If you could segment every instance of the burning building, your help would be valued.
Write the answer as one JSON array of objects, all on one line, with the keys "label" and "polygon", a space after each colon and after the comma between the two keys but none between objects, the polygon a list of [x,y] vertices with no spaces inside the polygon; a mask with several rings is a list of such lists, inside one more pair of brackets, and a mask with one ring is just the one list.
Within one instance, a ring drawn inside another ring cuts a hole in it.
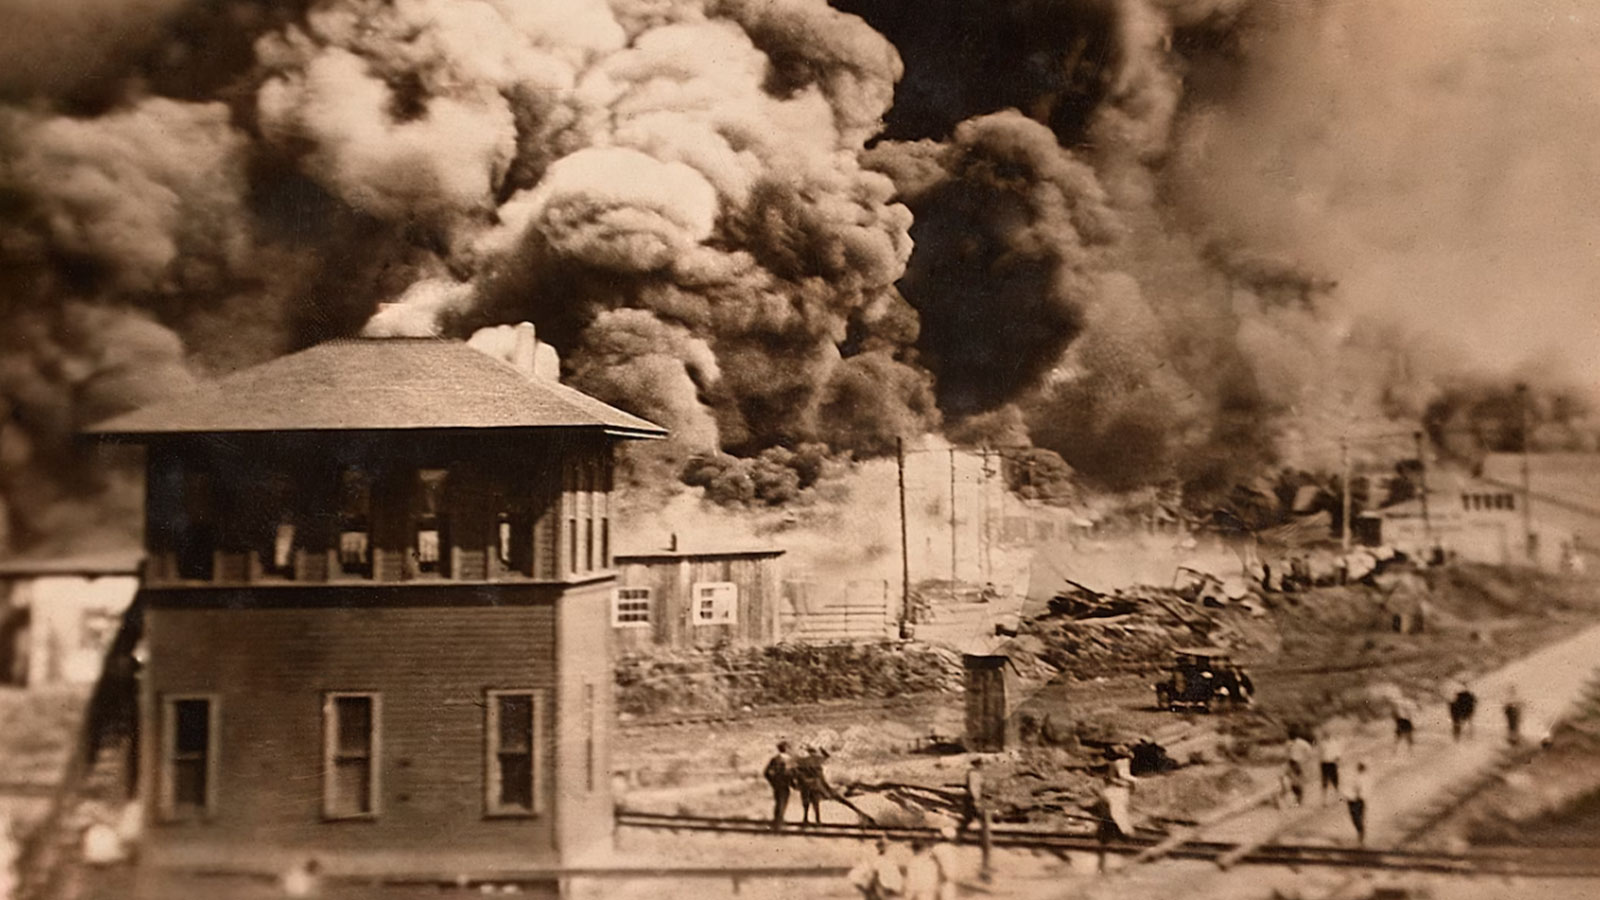
[{"label": "burning building", "polygon": [[532,372],[533,353],[514,354],[526,371],[453,340],[334,341],[243,371],[191,395],[115,418],[90,429],[99,438],[147,447],[147,562],[141,589],[148,660],[142,683],[140,777],[147,830],[142,859],[156,869],[279,870],[314,857],[332,874],[493,874],[557,869],[608,847],[612,813],[608,761],[612,699],[608,652],[614,523],[611,518],[612,450],[619,440],[662,438],[665,430]]}]

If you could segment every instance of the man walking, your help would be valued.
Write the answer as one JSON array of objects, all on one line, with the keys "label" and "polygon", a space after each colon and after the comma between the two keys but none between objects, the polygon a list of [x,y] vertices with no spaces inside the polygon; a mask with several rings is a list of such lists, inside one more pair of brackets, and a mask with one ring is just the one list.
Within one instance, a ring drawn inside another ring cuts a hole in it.
[{"label": "man walking", "polygon": [[789,751],[789,744],[785,741],[781,741],[776,746],[777,752],[766,765],[763,774],[772,791],[774,804],[773,821],[773,830],[780,830],[784,823],[794,772],[795,762]]},{"label": "man walking", "polygon": [[1364,762],[1358,762],[1353,775],[1348,778],[1342,792],[1348,807],[1349,814],[1357,836],[1358,844],[1364,845],[1365,837],[1365,814],[1366,810],[1365,797],[1367,790],[1367,768]]},{"label": "man walking", "polygon": [[1464,730],[1472,734],[1472,721],[1475,714],[1477,698],[1464,681],[1449,704],[1449,710],[1452,726],[1453,739],[1459,742]]},{"label": "man walking", "polygon": [[1506,721],[1508,742],[1513,746],[1519,745],[1521,741],[1520,729],[1523,709],[1521,699],[1514,684],[1508,687],[1503,711]]},{"label": "man walking", "polygon": [[963,831],[975,821],[980,821],[983,814],[984,792],[984,778],[982,770],[983,761],[982,757],[973,757],[965,779],[965,793],[962,819],[958,827],[958,831]]}]

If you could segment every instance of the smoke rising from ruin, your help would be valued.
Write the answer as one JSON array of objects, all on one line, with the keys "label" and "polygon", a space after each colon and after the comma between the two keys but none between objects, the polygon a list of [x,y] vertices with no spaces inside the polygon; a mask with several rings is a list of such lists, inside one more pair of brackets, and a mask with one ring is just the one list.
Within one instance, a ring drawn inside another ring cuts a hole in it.
[{"label": "smoke rising from ruin", "polygon": [[309,4],[71,3],[57,12],[8,0],[69,65],[31,65],[25,53],[0,61],[0,310],[22,326],[4,341],[0,487],[16,548],[69,533],[98,490],[65,456],[42,462],[74,426],[207,376],[337,335],[469,334],[483,326],[534,320],[577,386],[674,429],[657,473],[699,460],[695,483],[780,504],[806,491],[818,451],[870,457],[932,430],[977,443],[1032,442],[1061,454],[1088,486],[1114,490],[1179,482],[1200,498],[1270,465],[1328,466],[1342,431],[1417,418],[1444,386],[1483,361],[1505,371],[1530,353],[1592,346],[1595,321],[1580,302],[1595,273],[1568,251],[1593,239],[1592,110],[1551,86],[1593,80],[1586,19],[1559,29],[1472,1],[1469,15],[1367,2],[1283,4],[1234,0],[1018,0],[989,4],[892,0],[561,0],[326,0]]}]

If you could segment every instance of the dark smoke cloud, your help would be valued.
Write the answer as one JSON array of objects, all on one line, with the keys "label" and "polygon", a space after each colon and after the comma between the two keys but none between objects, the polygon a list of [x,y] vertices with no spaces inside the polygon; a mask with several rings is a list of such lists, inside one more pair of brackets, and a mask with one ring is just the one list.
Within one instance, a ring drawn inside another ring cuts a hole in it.
[{"label": "dark smoke cloud", "polygon": [[[75,424],[173,386],[338,335],[454,334],[530,319],[581,387],[673,427],[678,439],[639,460],[640,477],[683,474],[718,498],[759,505],[814,495],[818,453],[871,457],[933,429],[970,443],[1038,444],[1053,480],[1116,490],[1180,482],[1196,497],[1221,496],[1265,466],[1326,466],[1342,431],[1421,412],[1434,379],[1414,337],[1359,316],[1382,272],[1357,272],[1347,236],[1394,211],[1305,120],[1320,114],[1319,91],[1379,97],[1384,65],[1351,76],[1319,17],[1366,39],[1372,61],[1396,61],[1396,39],[1372,29],[1370,3],[1288,5],[1230,0],[822,0],[354,0],[34,4],[13,0],[12,54],[0,55],[0,309],[24,326],[0,346],[7,420],[0,472],[13,546],[37,545],[69,531],[58,511],[127,505],[76,456],[52,452]],[[1256,203],[1277,159],[1310,160],[1289,181],[1312,189]],[[1345,114],[1360,147],[1399,132],[1391,117]],[[1299,196],[1321,197],[1339,227],[1310,226],[1293,218]],[[1407,144],[1394,184],[1437,169]]]},{"label": "dark smoke cloud", "polygon": [[916,218],[911,233],[919,249],[899,287],[920,316],[922,359],[936,375],[941,409],[958,416],[990,411],[1038,383],[1082,329],[1084,310],[1102,288],[1098,272],[1105,260],[1098,251],[1116,239],[1120,226],[1091,167],[1064,150],[1046,127],[1012,111],[967,120],[944,143],[882,144],[868,155],[868,163],[889,173]]}]

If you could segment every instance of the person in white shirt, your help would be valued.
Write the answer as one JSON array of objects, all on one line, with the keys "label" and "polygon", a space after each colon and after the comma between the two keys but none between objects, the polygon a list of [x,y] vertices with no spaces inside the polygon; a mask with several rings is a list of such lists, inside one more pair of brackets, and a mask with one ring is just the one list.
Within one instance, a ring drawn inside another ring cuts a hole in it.
[{"label": "person in white shirt", "polygon": [[1340,767],[1343,751],[1343,742],[1325,728],[1318,737],[1317,745],[1320,767],[1322,804],[1327,805],[1328,792],[1332,788],[1337,798],[1340,784]]},{"label": "person in white shirt", "polygon": [[292,898],[310,898],[319,896],[321,891],[321,869],[319,861],[313,858],[291,868],[282,878],[281,886],[283,895]]},{"label": "person in white shirt", "polygon": [[930,854],[938,865],[940,881],[938,896],[940,900],[953,900],[957,892],[957,873],[959,869],[958,851],[955,842],[958,833],[953,826],[945,825],[940,830],[941,839],[930,850]]},{"label": "person in white shirt", "polygon": [[938,862],[929,851],[927,845],[920,839],[914,839],[911,844],[912,856],[905,869],[904,894],[906,900],[937,900],[940,886],[940,874]]}]

